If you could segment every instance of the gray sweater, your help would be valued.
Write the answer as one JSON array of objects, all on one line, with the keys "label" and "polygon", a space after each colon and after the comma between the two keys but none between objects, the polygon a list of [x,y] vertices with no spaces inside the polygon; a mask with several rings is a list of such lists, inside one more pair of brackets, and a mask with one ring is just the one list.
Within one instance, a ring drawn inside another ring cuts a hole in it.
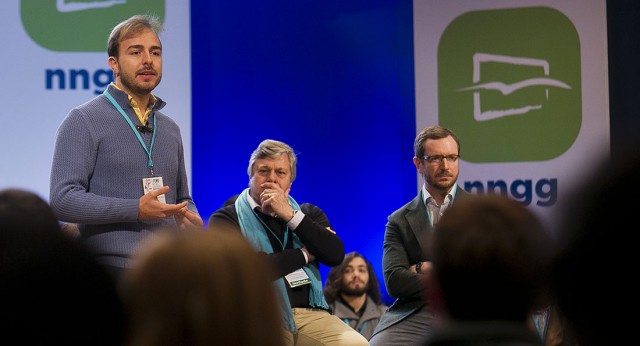
[{"label": "gray sweater", "polygon": [[371,338],[373,332],[379,321],[382,314],[389,308],[383,303],[376,304],[370,296],[367,296],[366,306],[361,316],[360,316],[349,307],[338,297],[333,303],[329,304],[332,311],[332,314],[337,316],[354,329],[364,336],[367,340]]},{"label": "gray sweater", "polygon": [[[151,177],[148,165],[149,157],[131,127],[125,119],[104,95],[100,95],[84,104],[72,109],[60,126],[57,133],[50,179],[50,204],[60,221],[78,223],[81,238],[97,255],[100,262],[117,267],[128,267],[130,258],[137,244],[156,229],[175,229],[176,223],[172,217],[155,222],[137,221],[139,199],[143,194],[143,178]],[[197,212],[189,191],[180,129],[174,121],[159,111],[166,103],[158,98],[148,124],[152,127],[154,115],[156,124],[153,131],[156,135],[151,152],[154,176],[163,178],[163,184],[171,187],[166,196],[166,202],[170,204],[188,201],[190,210]],[[128,102],[127,94],[110,85],[107,90],[124,110],[134,125],[141,125],[133,109]],[[152,132],[140,133],[148,150],[151,145]]]}]

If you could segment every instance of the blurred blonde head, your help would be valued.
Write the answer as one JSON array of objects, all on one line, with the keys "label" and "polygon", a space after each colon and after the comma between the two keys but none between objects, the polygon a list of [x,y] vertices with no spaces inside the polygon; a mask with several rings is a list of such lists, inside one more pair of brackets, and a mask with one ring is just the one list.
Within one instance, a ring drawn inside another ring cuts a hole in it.
[{"label": "blurred blonde head", "polygon": [[160,345],[282,345],[282,327],[274,291],[271,284],[268,265],[250,246],[240,234],[220,229],[211,229],[206,232],[190,232],[177,234],[163,234],[144,244],[140,249],[136,265],[123,279],[121,290],[130,316],[129,345],[143,346]]}]

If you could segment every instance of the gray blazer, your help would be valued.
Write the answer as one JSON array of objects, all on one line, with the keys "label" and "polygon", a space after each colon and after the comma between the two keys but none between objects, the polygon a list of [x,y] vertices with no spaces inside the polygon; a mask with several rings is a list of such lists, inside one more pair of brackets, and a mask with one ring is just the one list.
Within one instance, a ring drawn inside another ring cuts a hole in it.
[{"label": "gray blazer", "polygon": [[[420,275],[410,271],[410,267],[420,261],[431,261],[430,241],[433,232],[428,219],[427,210],[420,191],[414,199],[392,213],[388,218],[384,235],[382,264],[385,285],[390,296],[397,299],[382,316],[373,334],[377,333],[399,322],[425,306],[423,286]],[[468,195],[461,187],[457,186],[453,202]]]}]

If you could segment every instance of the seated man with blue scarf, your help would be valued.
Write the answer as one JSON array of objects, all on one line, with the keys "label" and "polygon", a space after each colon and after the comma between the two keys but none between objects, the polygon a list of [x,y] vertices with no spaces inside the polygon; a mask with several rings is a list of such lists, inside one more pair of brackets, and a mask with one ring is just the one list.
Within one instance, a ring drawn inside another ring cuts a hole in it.
[{"label": "seated man with blue scarf", "polygon": [[286,346],[329,345],[358,345],[367,346],[369,341],[329,312],[328,305],[324,298],[319,263],[329,266],[335,266],[341,263],[344,257],[344,244],[332,229],[326,214],[319,207],[306,203],[299,205],[289,194],[292,184],[296,177],[297,158],[291,147],[283,142],[268,139],[261,142],[251,155],[248,168],[249,188],[242,191],[234,203],[221,208],[211,215],[208,225],[212,230],[216,229],[215,225],[230,224],[239,230],[257,251],[264,254],[274,270],[274,285],[280,297],[285,342]]}]

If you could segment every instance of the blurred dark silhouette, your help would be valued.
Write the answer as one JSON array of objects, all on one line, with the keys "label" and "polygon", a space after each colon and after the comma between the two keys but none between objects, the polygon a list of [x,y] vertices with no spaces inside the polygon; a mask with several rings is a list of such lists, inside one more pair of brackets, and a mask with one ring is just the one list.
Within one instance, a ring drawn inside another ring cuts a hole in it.
[{"label": "blurred dark silhouette", "polygon": [[634,318],[622,316],[636,311],[634,302],[639,288],[634,277],[637,245],[632,239],[637,226],[635,216],[638,211],[637,204],[631,199],[640,195],[640,147],[631,147],[626,153],[615,158],[594,161],[597,169],[573,191],[569,199],[563,204],[559,232],[559,250],[553,273],[553,281],[557,304],[566,317],[578,343],[582,346],[627,344],[635,339]]},{"label": "blurred dark silhouette", "polygon": [[432,335],[427,338],[425,345],[541,345],[540,338],[526,325],[529,314],[536,305],[548,280],[548,272],[553,254],[551,237],[540,220],[529,210],[518,202],[497,194],[471,196],[452,205],[436,226],[432,240],[433,260],[433,271],[424,277],[429,302],[435,314],[437,323]]},{"label": "blurred dark silhouette", "polygon": [[3,338],[27,345],[85,345],[110,346],[121,345],[124,336],[125,318],[115,283],[91,253],[74,239],[63,233],[52,211],[44,200],[31,192],[11,189],[0,192],[0,295],[3,299],[0,310],[0,318],[3,322]]},{"label": "blurred dark silhouette", "polygon": [[10,231],[15,232],[38,232],[42,231],[51,232],[60,232],[61,228],[55,215],[47,202],[35,193],[27,190],[13,188],[0,191],[0,236]]}]

